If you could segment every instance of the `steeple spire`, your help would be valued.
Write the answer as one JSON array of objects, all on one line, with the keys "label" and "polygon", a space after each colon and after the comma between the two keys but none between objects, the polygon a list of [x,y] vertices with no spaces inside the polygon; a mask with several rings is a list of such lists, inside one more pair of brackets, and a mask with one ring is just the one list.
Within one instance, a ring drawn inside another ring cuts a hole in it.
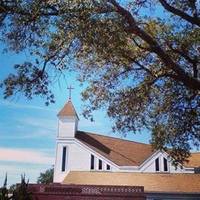
[{"label": "steeple spire", "polygon": [[69,101],[71,101],[71,93],[72,89],[74,89],[71,85],[68,87],[67,88],[69,91]]},{"label": "steeple spire", "polygon": [[67,88],[69,91],[69,98],[65,105],[64,106],[60,111],[58,114],[59,117],[77,117],[75,118],[79,119],[75,109],[71,100],[71,90],[74,89],[71,85],[68,87]]}]

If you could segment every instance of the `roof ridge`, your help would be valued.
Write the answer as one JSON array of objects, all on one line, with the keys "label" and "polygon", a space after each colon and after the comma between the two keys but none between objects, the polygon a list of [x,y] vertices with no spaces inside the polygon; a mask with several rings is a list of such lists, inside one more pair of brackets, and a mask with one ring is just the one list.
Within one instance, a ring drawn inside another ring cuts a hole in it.
[{"label": "roof ridge", "polygon": [[89,132],[78,130],[78,132],[82,132],[88,134],[95,135],[99,136],[106,137],[114,139],[123,141],[127,142],[136,143],[144,145],[146,145],[150,146],[152,144],[149,144],[141,142],[134,141],[126,139],[113,137],[114,136],[102,135],[99,133],[95,133]]}]

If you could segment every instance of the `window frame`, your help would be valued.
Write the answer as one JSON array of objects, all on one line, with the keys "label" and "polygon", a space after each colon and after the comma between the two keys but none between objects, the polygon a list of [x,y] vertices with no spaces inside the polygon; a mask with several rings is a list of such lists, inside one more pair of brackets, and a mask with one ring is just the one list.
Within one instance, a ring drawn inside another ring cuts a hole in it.
[{"label": "window frame", "polygon": [[155,159],[155,170],[156,172],[160,172],[160,161],[159,157]]},{"label": "window frame", "polygon": [[100,158],[98,164],[98,170],[102,171],[103,169],[103,162]]},{"label": "window frame", "polygon": [[111,171],[111,166],[108,164],[106,164],[106,169],[107,171]]},{"label": "window frame", "polygon": [[165,172],[169,172],[169,168],[168,161],[164,156],[163,159],[163,171]]},{"label": "window frame", "polygon": [[62,151],[62,157],[61,168],[61,172],[65,172],[66,171],[66,167],[67,163],[66,164],[67,158],[67,147],[65,146],[63,146]]},{"label": "window frame", "polygon": [[90,160],[90,170],[95,170],[95,157],[92,153],[91,155]]}]

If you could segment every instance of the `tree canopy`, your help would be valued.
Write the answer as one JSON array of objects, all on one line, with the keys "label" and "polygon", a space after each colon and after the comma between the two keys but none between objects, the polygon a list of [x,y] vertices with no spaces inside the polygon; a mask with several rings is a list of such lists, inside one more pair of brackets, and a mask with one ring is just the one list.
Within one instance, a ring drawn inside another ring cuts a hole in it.
[{"label": "tree canopy", "polygon": [[14,67],[16,71],[8,76],[2,83],[5,99],[18,92],[22,92],[27,98],[37,95],[45,97],[47,104],[54,102],[54,97],[50,89],[49,85],[53,80],[69,70],[79,71],[79,81],[89,83],[87,89],[82,93],[86,108],[84,112],[84,116],[92,119],[92,111],[103,107],[107,109],[108,116],[114,120],[114,130],[124,133],[141,130],[145,127],[152,131],[152,145],[159,150],[171,148],[170,155],[178,162],[182,162],[189,156],[189,152],[193,146],[199,147],[200,143],[200,55],[200,29],[199,2],[195,0],[188,1],[182,0],[129,0],[125,1],[109,0],[45,0],[0,0],[0,9],[1,41],[6,43],[6,49],[17,53],[28,49],[35,61],[31,62],[17,63]]},{"label": "tree canopy", "polygon": [[53,183],[53,176],[54,168],[51,168],[47,170],[43,173],[40,173],[40,175],[37,180],[37,183],[42,184],[48,184]]}]

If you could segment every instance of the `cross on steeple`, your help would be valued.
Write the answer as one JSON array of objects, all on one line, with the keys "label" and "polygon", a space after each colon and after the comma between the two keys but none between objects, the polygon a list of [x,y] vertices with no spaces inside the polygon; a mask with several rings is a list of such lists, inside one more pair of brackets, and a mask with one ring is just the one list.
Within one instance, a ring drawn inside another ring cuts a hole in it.
[{"label": "cross on steeple", "polygon": [[71,86],[66,88],[69,90],[69,100],[71,100],[71,90],[74,89],[74,88],[70,85]]}]

